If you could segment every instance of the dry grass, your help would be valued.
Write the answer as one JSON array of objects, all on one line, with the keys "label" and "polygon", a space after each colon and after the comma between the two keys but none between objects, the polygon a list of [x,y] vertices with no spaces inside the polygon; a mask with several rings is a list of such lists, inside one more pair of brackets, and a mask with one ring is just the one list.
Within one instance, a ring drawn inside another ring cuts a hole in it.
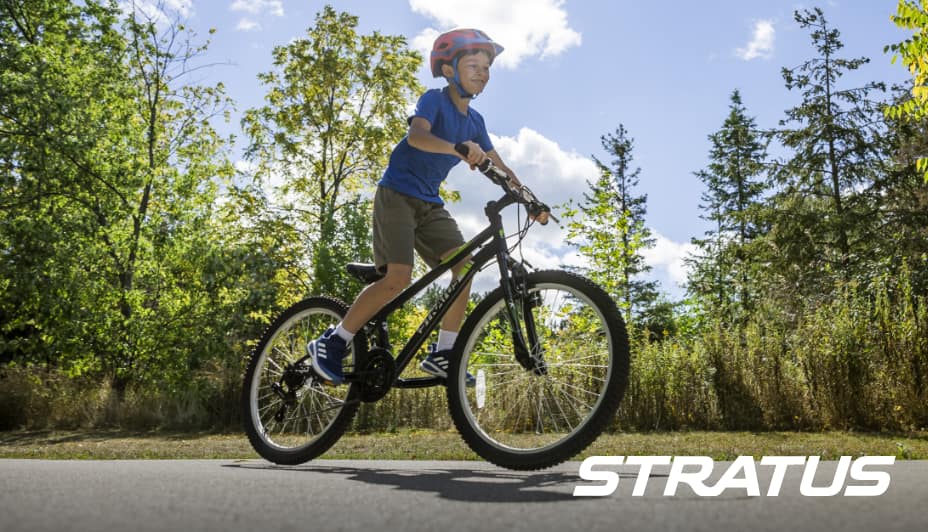
[{"label": "dry grass", "polygon": [[[878,434],[839,432],[811,433],[779,432],[693,432],[608,434],[601,437],[577,459],[591,455],[688,455],[709,456],[717,460],[730,460],[740,455],[817,455],[827,460],[844,455],[892,455],[900,459],[928,459],[928,432],[905,434]],[[235,459],[258,458],[243,434],[183,433],[98,431],[16,431],[0,432],[0,458],[83,459]],[[334,459],[385,459],[480,460],[466,446],[456,432],[417,430],[375,434],[346,434],[323,458]]]}]

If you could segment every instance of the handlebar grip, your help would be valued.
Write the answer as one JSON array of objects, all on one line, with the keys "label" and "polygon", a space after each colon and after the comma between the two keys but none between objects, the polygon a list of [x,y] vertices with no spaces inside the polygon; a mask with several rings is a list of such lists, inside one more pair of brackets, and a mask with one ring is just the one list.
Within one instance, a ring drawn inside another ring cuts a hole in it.
[{"label": "handlebar grip", "polygon": [[455,151],[464,157],[467,157],[469,153],[469,148],[466,144],[462,143],[458,143],[454,145],[454,147]]}]

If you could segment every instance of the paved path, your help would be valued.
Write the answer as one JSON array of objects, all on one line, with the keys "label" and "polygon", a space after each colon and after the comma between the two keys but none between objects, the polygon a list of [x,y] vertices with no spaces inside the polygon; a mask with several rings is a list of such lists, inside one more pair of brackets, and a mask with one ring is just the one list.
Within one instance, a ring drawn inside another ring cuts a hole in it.
[{"label": "paved path", "polygon": [[[156,461],[72,461],[0,460],[0,530],[5,532],[36,531],[260,531],[419,531],[494,530],[583,532],[592,531],[813,531],[871,532],[927,530],[928,519],[928,461],[899,462],[888,468],[893,480],[887,493],[878,497],[809,498],[799,495],[801,468],[790,468],[779,497],[747,497],[743,490],[728,491],[715,498],[698,497],[683,486],[675,497],[662,496],[668,468],[656,467],[644,497],[631,497],[637,467],[609,466],[622,477],[614,495],[601,498],[572,497],[574,485],[591,483],[580,480],[576,461],[541,472],[511,472],[480,462],[372,461],[318,461],[295,467],[278,467],[260,460]],[[835,462],[822,462],[815,485],[830,483]],[[773,468],[759,467],[760,484],[764,494]],[[728,463],[718,462],[713,479],[722,475]]]}]

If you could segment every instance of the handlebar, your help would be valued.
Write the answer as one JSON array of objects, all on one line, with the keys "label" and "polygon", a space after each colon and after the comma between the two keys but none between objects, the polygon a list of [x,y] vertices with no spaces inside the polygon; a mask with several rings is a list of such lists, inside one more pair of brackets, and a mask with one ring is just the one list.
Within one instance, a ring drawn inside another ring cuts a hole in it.
[{"label": "handlebar", "polygon": [[[557,224],[561,221],[553,215],[549,206],[540,201],[529,188],[523,185],[515,186],[510,176],[505,172],[494,165],[489,157],[482,162],[476,168],[493,182],[503,188],[507,195],[526,206],[530,215],[535,218],[543,225],[547,225],[547,218],[540,216],[545,212],[548,218],[553,219]],[[467,144],[459,143],[454,146],[455,151],[464,157],[468,156],[469,150]]]}]

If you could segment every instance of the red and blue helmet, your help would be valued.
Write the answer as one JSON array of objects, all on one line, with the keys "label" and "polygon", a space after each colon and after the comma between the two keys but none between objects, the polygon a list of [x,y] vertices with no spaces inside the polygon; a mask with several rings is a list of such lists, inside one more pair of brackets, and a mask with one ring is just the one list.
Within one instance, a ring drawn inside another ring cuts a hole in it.
[{"label": "red and blue helmet", "polygon": [[455,29],[442,34],[435,40],[430,57],[430,67],[434,78],[442,77],[441,68],[443,63],[454,64],[456,57],[462,52],[477,50],[484,50],[489,53],[491,62],[504,48],[490,39],[484,32],[476,29]]}]

